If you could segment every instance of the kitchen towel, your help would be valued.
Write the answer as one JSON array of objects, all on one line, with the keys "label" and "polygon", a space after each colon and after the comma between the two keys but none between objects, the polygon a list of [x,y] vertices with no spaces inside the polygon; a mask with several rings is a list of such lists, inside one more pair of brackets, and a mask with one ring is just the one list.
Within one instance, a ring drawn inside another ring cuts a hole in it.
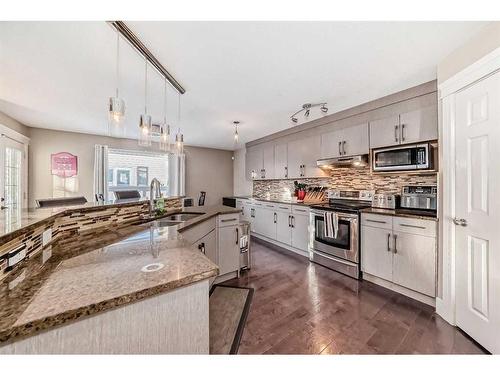
[{"label": "kitchen towel", "polygon": [[338,215],[334,212],[333,212],[328,211],[324,213],[324,236],[328,238],[335,238],[337,237],[338,227]]}]

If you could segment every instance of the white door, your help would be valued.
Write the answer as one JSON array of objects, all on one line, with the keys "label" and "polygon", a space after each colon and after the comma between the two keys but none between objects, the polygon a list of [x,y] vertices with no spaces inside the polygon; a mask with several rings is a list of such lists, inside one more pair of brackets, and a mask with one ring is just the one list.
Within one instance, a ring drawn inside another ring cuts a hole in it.
[{"label": "white door", "polygon": [[500,353],[500,238],[499,232],[500,224],[500,169],[498,160],[500,155],[500,73],[497,73],[468,87],[455,95],[456,157],[455,204],[456,278],[456,317],[457,325],[492,353]]},{"label": "white door", "polygon": [[296,248],[302,250],[306,252],[308,251],[309,241],[309,215],[302,215],[293,213],[292,218],[292,226],[291,245]]},{"label": "white door", "polygon": [[427,106],[410,112],[404,113],[400,115],[401,139],[401,144],[411,143],[430,140],[434,140],[438,138],[438,116],[437,105]]},{"label": "white door", "polygon": [[392,281],[393,258],[392,247],[392,232],[390,229],[374,228],[362,225],[361,230],[361,265],[362,271],[389,281]]},{"label": "white door", "polygon": [[400,141],[399,116],[397,115],[391,117],[373,121],[370,122],[370,147],[372,148],[385,147],[389,146],[398,145]]},{"label": "white door", "polygon": [[27,207],[27,161],[26,156],[27,152],[25,144],[16,141],[2,135],[0,139],[0,191],[1,209],[8,207],[13,208]]},{"label": "white door", "polygon": [[238,243],[238,226],[228,226],[224,227],[218,228],[217,245],[218,243],[218,256],[217,256],[220,275],[223,275],[230,272],[237,271],[239,266],[239,259],[240,253]]},{"label": "white door", "polygon": [[349,156],[365,154],[369,154],[369,148],[368,123],[365,123],[357,125],[351,126],[343,130],[342,150],[344,156]]},{"label": "white door", "polygon": [[321,157],[322,159],[339,157],[342,156],[342,148],[343,134],[343,130],[336,130],[331,132],[325,133],[321,135]]},{"label": "white door", "polygon": [[290,211],[287,209],[282,209],[284,210],[277,209],[276,214],[277,214],[276,235],[276,240],[287,245],[291,245],[291,238],[290,215]]},{"label": "white door", "polygon": [[275,173],[274,168],[275,164],[274,145],[270,144],[263,146],[263,160],[264,178],[267,179],[271,179],[275,178]]},{"label": "white door", "polygon": [[274,168],[275,178],[279,179],[288,178],[288,166],[287,147],[287,143],[282,143],[284,144],[279,144],[275,146],[274,157],[275,155],[275,166]]}]

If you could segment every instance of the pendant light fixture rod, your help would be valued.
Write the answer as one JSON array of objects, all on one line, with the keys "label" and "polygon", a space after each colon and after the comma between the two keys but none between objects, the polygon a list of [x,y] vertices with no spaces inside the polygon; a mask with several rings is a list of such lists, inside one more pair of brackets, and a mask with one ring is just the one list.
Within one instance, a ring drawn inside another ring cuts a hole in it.
[{"label": "pendant light fixture rod", "polygon": [[130,45],[152,65],[158,72],[161,75],[166,79],[179,94],[184,94],[186,91],[182,86],[165,68],[158,60],[141,41],[130,29],[123,21],[107,21],[113,28],[121,34],[124,39],[128,41]]},{"label": "pendant light fixture rod", "polygon": [[147,70],[148,62],[146,58],[145,61],[145,84],[144,91],[145,105],[144,114],[147,114]]},{"label": "pendant light fixture rod", "polygon": [[118,99],[119,95],[119,43],[120,35],[118,31],[116,32],[117,36],[116,57],[116,96]]}]

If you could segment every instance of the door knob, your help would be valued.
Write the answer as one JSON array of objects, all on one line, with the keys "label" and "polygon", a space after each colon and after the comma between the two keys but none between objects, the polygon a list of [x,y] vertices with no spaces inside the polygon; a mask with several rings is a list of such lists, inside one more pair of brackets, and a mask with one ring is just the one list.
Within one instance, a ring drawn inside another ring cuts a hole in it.
[{"label": "door knob", "polygon": [[453,223],[456,225],[465,227],[467,226],[467,222],[466,220],[461,218],[455,218],[457,217],[453,218]]}]

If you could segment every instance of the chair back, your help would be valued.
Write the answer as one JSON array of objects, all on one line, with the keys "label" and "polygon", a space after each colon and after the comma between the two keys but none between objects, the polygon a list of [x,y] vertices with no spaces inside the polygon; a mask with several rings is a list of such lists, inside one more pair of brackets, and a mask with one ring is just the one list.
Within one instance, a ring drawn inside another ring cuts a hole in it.
[{"label": "chair back", "polygon": [[140,192],[136,190],[123,190],[121,191],[115,191],[114,193],[117,200],[128,199],[137,198],[141,198]]},{"label": "chair back", "polygon": [[37,208],[42,208],[59,207],[79,205],[87,203],[87,199],[83,196],[76,197],[69,197],[57,198],[39,199],[35,200]]}]

